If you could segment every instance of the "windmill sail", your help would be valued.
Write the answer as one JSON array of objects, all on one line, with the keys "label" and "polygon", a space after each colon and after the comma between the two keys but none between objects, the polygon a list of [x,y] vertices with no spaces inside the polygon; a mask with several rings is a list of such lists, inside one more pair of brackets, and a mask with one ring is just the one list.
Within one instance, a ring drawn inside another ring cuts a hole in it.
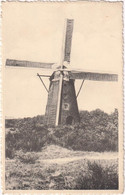
[{"label": "windmill sail", "polygon": [[67,19],[66,33],[65,44],[64,57],[64,61],[70,62],[70,56],[71,50],[72,38],[73,28],[74,20],[72,19]]},{"label": "windmill sail", "polygon": [[54,66],[54,63],[48,63],[34,62],[29,61],[17,60],[7,59],[6,62],[6,66],[22,67],[26,67],[37,68],[42,68],[51,69],[52,67],[53,64]]},{"label": "windmill sail", "polygon": [[100,73],[88,72],[71,72],[70,74],[70,78],[73,79],[80,79],[87,80],[102,81],[118,81],[118,75],[116,74]]}]

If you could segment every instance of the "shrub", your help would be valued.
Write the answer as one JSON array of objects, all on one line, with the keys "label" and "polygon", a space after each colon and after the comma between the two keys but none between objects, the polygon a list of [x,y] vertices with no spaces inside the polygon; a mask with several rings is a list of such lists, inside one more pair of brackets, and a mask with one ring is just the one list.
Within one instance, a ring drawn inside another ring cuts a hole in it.
[{"label": "shrub", "polygon": [[16,158],[20,160],[22,163],[35,164],[36,160],[38,159],[38,155],[32,152],[32,153],[29,152],[25,153],[21,151],[17,151],[19,152],[16,152]]},{"label": "shrub", "polygon": [[14,159],[13,158],[15,157],[15,152],[14,148],[6,147],[6,153],[5,151],[6,158]]},{"label": "shrub", "polygon": [[82,175],[82,172],[76,180],[76,189],[118,189],[118,176],[117,172],[114,171],[114,167],[113,166],[105,168],[95,162],[93,163],[88,162],[88,174],[86,175]]},{"label": "shrub", "polygon": [[98,109],[90,112],[86,111],[81,111],[80,113],[81,119],[81,123],[73,125],[61,125],[57,127],[48,127],[43,125],[43,116],[39,116],[31,118],[17,119],[6,120],[6,126],[9,127],[13,125],[13,129],[17,129],[16,131],[12,132],[9,131],[6,135],[6,147],[8,151],[6,151],[8,158],[10,153],[9,151],[11,147],[12,150],[22,150],[25,152],[37,151],[41,151],[43,146],[50,144],[60,145],[60,146],[75,150],[90,151],[102,152],[105,151],[118,151],[118,113],[117,109],[111,114],[104,113],[104,112]]}]

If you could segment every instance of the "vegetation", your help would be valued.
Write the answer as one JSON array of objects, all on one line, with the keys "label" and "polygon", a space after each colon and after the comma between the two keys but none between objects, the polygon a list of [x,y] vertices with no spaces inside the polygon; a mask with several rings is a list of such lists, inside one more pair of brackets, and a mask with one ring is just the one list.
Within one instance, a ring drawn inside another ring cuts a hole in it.
[{"label": "vegetation", "polygon": [[76,181],[76,189],[118,189],[118,174],[112,169],[116,166],[113,165],[109,167],[104,168],[99,164],[95,162],[88,162],[88,169],[89,171],[87,175],[83,175],[83,173],[80,173],[80,174]]},{"label": "vegetation", "polygon": [[46,162],[37,160],[34,164],[24,163],[15,158],[15,159],[12,163],[12,160],[7,160],[6,165],[6,189],[11,190],[20,190],[18,189],[25,190],[51,190],[49,189],[58,190],[69,190],[98,189],[118,189],[118,173],[117,175],[118,168],[118,164],[117,160],[88,160],[86,159],[73,161],[66,163],[58,164],[60,163],[51,163],[51,164]]},{"label": "vegetation", "polygon": [[[90,112],[86,111],[80,111],[81,123],[73,125],[53,127],[43,125],[44,116],[39,116],[31,118],[17,119],[9,119],[5,121],[6,131],[6,190],[46,190],[50,189],[57,190],[63,190],[104,189],[118,189],[118,163],[117,156],[112,159],[107,159],[111,156],[117,155],[118,147],[118,112],[116,108],[112,114],[108,114],[98,109]],[[106,154],[108,154],[105,159],[101,158]],[[94,156],[98,157],[94,161]]]},{"label": "vegetation", "polygon": [[33,151],[37,152],[42,150],[43,146],[53,144],[59,145],[69,149],[85,151],[94,151],[98,152],[109,151],[118,151],[118,111],[116,110],[111,114],[104,113],[104,112],[98,109],[90,112],[86,111],[82,111],[80,114],[81,118],[81,123],[73,125],[66,126],[52,127],[48,127],[43,125],[43,116],[39,116],[32,118],[16,119],[12,119],[6,120],[6,129],[8,130],[6,136],[6,157],[10,158],[14,158],[15,151],[19,150],[23,150],[25,152],[29,152]]}]

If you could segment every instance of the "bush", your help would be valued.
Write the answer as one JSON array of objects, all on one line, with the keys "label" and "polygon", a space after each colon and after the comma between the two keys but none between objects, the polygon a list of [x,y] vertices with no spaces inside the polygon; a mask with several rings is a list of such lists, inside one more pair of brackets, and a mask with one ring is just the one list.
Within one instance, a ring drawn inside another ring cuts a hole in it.
[{"label": "bush", "polygon": [[35,164],[36,160],[38,159],[38,155],[34,153],[26,152],[28,153],[23,153],[23,151],[20,151],[16,152],[16,158],[20,160],[22,163]]},{"label": "bush", "polygon": [[6,147],[6,153],[5,151],[6,158],[8,158],[13,159],[15,156],[15,152],[14,148],[12,148]]},{"label": "bush", "polygon": [[92,163],[88,162],[88,174],[86,175],[82,175],[82,172],[76,180],[76,185],[75,189],[118,189],[118,176],[117,172],[114,172],[114,168],[113,166],[106,168],[102,167],[101,165],[96,163],[97,162]]},{"label": "bush", "polygon": [[31,151],[41,151],[42,147],[43,147],[45,142],[46,142],[47,129],[46,128],[42,126],[40,130],[38,127],[38,130],[33,128],[33,130],[27,123],[27,127],[25,129],[25,125],[22,124],[19,129],[20,130],[14,133],[10,132],[6,135],[6,148],[11,148],[15,150],[23,150],[24,152]]},{"label": "bush", "polygon": [[50,144],[60,145],[60,146],[75,150],[90,151],[102,152],[107,151],[118,151],[118,113],[117,109],[111,114],[104,113],[104,112],[98,109],[90,112],[86,111],[81,111],[80,114],[81,118],[81,122],[78,124],[68,126],[64,125],[56,127],[48,127],[43,125],[43,116],[39,116],[32,118],[16,119],[7,120],[6,123],[7,128],[13,127],[17,131],[10,131],[6,135],[6,156],[11,157],[10,147],[12,151],[18,150],[22,150],[25,152],[37,151],[41,151],[43,146]]}]

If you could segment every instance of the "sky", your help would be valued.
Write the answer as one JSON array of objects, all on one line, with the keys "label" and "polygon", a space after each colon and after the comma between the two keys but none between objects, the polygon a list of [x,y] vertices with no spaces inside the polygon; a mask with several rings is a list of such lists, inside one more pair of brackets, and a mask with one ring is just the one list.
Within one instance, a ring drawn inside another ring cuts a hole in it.
[{"label": "sky", "polygon": [[[66,18],[74,19],[74,25],[72,43],[70,68],[82,69],[86,71],[95,71],[100,72],[102,71],[114,73],[121,75],[122,71],[122,3],[118,2],[113,3],[99,2],[67,2],[63,3],[35,2],[2,2],[2,50],[3,64],[4,76],[3,74],[4,82],[3,92],[4,94],[4,113],[6,117],[12,117],[16,118],[21,117],[30,117],[43,114],[44,115],[47,101],[47,94],[42,84],[37,76],[37,73],[42,74],[48,74],[48,71],[36,68],[21,68],[5,67],[5,63],[6,59],[26,60],[38,62],[50,62],[59,64],[61,59],[64,30],[64,22]],[[119,107],[121,88],[121,78],[119,78],[119,82],[109,82],[89,81],[85,81],[78,99],[78,104],[79,110],[93,110],[99,108],[109,113],[114,111],[114,109]],[[75,82],[76,94],[78,91],[82,81],[76,80]],[[43,79],[49,89],[49,82],[48,78]]]}]

